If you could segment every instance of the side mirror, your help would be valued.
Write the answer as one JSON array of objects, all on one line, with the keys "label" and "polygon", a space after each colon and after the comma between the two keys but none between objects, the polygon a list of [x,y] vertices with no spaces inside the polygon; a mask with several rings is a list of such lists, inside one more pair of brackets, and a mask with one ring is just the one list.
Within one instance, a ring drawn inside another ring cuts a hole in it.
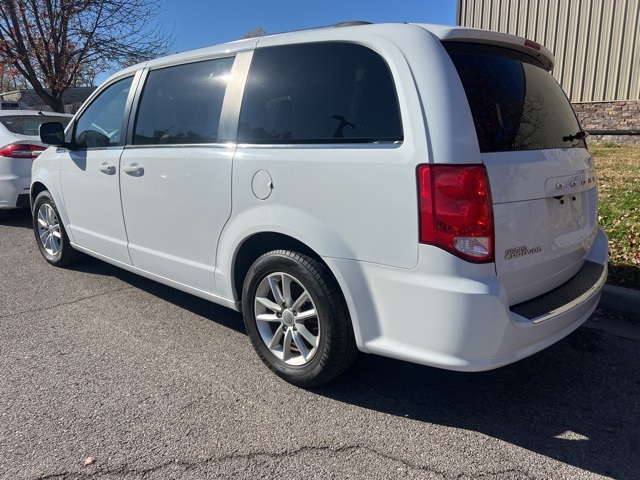
[{"label": "side mirror", "polygon": [[45,144],[56,146],[66,146],[65,141],[64,128],[62,124],[58,122],[49,122],[40,124],[39,130],[40,140]]}]

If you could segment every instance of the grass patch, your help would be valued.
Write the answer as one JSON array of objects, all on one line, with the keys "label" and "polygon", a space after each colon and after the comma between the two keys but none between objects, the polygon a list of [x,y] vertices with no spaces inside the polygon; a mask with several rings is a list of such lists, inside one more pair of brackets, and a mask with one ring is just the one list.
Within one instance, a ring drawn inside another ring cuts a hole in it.
[{"label": "grass patch", "polygon": [[599,224],[609,236],[609,274],[608,283],[629,288],[640,289],[640,146],[603,143],[588,146],[595,159],[598,178],[599,198]]}]

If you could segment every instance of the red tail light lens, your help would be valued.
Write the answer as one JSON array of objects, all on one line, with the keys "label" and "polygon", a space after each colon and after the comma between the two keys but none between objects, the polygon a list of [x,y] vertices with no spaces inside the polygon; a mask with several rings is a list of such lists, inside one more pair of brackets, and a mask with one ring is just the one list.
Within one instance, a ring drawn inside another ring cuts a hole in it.
[{"label": "red tail light lens", "polygon": [[481,165],[419,165],[417,171],[418,179],[419,201],[420,242],[438,246],[466,260],[474,262],[494,262],[494,230],[492,205],[488,178],[485,167]]},{"label": "red tail light lens", "polygon": [[46,149],[45,147],[27,144],[15,143],[7,145],[0,149],[0,156],[10,158],[25,158],[34,159],[38,157],[40,153]]}]

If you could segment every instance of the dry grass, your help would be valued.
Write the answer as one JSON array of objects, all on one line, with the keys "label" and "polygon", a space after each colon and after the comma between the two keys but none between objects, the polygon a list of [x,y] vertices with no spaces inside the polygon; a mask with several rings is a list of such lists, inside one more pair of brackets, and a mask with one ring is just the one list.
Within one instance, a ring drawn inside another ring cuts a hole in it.
[{"label": "dry grass", "polygon": [[640,146],[601,143],[589,145],[590,151],[595,158],[599,189],[599,223],[609,236],[609,277],[608,282],[612,284],[640,290]]}]

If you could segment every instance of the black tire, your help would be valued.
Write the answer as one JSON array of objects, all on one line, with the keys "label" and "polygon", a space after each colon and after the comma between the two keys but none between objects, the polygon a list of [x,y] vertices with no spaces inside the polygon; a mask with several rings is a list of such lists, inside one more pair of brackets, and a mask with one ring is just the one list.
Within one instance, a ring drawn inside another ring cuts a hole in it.
[{"label": "black tire", "polygon": [[[308,256],[290,251],[281,250],[267,253],[256,260],[245,277],[242,300],[243,313],[246,329],[256,351],[267,367],[289,383],[305,388],[317,386],[329,382],[341,374],[353,363],[358,353],[349,315],[344,298],[335,280],[325,266]],[[279,294],[282,302],[276,301]]]},{"label": "black tire", "polygon": [[51,264],[58,267],[63,267],[76,262],[81,258],[81,253],[72,248],[63,225],[60,221],[60,216],[55,203],[50,193],[46,190],[39,193],[35,200],[33,211],[33,228],[36,242],[43,257]]}]

